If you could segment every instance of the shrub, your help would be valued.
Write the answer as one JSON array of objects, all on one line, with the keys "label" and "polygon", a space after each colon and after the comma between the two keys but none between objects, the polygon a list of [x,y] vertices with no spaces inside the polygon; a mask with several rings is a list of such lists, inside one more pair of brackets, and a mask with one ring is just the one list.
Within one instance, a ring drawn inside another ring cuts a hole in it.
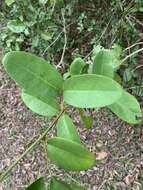
[{"label": "shrub", "polygon": [[[136,98],[124,90],[118,82],[117,71],[124,60],[120,60],[121,50],[119,46],[115,46],[111,49],[105,49],[99,46],[94,49],[92,58],[93,62],[91,65],[87,64],[83,59],[77,58],[73,61],[69,69],[64,78],[61,75],[51,64],[43,59],[32,54],[20,51],[16,51],[10,52],[4,56],[3,63],[6,70],[10,77],[18,83],[22,89],[21,96],[27,107],[38,114],[48,117],[54,117],[52,123],[20,157],[16,162],[1,175],[0,179],[3,180],[5,177],[17,163],[22,158],[44,138],[46,137],[48,132],[55,126],[57,131],[57,137],[47,138],[47,157],[59,167],[64,169],[66,171],[74,171],[78,172],[82,170],[85,170],[95,165],[96,161],[95,155],[88,150],[83,144],[80,139],[80,137],[72,120],[68,114],[68,107],[71,106],[75,107],[79,111],[82,120],[88,128],[92,127],[92,119],[89,115],[87,118],[84,114],[84,108],[99,108],[106,107],[109,109],[124,121],[133,124],[137,124],[141,122],[142,113],[141,112],[140,106]],[[67,184],[53,176],[50,183],[50,189],[52,190],[63,189],[68,190],[85,189],[74,184]],[[28,187],[27,190],[46,190],[47,187],[42,178],[40,178]]]}]

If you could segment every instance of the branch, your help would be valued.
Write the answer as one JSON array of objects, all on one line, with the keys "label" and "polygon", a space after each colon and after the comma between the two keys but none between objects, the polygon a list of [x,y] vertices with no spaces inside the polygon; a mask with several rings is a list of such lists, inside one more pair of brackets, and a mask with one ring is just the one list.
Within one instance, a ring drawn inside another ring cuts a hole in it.
[{"label": "branch", "polygon": [[[64,29],[62,29],[62,30],[58,35],[52,43],[51,41],[51,43],[44,51],[42,55],[43,57],[45,54],[51,46],[53,46],[60,37],[61,35],[64,31]],[[69,24],[64,28],[67,28],[71,25],[75,23],[76,22],[73,22]]]},{"label": "branch", "polygon": [[48,49],[54,44],[55,44],[55,43],[59,38],[63,32],[62,30],[55,39],[44,51],[42,55],[43,56],[44,56]]},{"label": "branch", "polygon": [[67,39],[66,28],[66,24],[64,14],[62,10],[62,13],[63,25],[64,29],[63,27],[64,37],[64,42],[65,40],[62,54],[60,61],[56,67],[57,69],[63,62],[63,61],[66,49],[67,43]]},{"label": "branch", "polygon": [[[99,38],[96,43],[97,45],[99,41],[100,43],[100,41],[103,37],[108,29],[109,26],[114,15],[114,13],[110,18],[105,28],[101,34],[100,38]],[[86,60],[89,56],[93,53],[94,49],[92,50],[88,53],[84,59]]]},{"label": "branch", "polygon": [[125,57],[125,58],[121,60],[120,65],[124,63],[127,59],[140,52],[143,51],[143,48],[140,49],[136,50],[138,51],[135,51],[129,55]]},{"label": "branch", "polygon": [[57,122],[58,120],[65,111],[64,108],[59,114],[53,121],[49,127],[50,128],[48,128],[40,135],[38,139],[29,146],[25,151],[25,152],[22,153],[16,160],[17,161],[15,161],[7,168],[5,172],[1,174],[0,178],[0,182],[2,182],[6,176],[7,176],[10,171],[11,173],[11,171],[21,160],[22,159],[37,145],[40,143],[40,142],[47,134],[53,127]]},{"label": "branch", "polygon": [[129,49],[133,48],[135,46],[139,45],[143,45],[143,42],[138,42],[130,46],[125,49],[124,49],[123,53],[124,52]]}]

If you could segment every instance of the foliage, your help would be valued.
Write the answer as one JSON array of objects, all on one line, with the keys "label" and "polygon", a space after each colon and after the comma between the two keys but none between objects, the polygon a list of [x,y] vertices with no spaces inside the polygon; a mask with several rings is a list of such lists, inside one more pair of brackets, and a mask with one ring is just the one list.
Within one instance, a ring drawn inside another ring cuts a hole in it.
[{"label": "foliage", "polygon": [[[125,121],[132,124],[139,124],[141,121],[142,113],[138,102],[135,97],[125,91],[117,81],[115,81],[114,76],[122,62],[120,59],[120,52],[116,45],[112,50],[103,50],[103,48],[94,49],[92,58],[93,62],[91,71],[87,70],[83,74],[80,67],[87,64],[80,58],[76,58],[69,70],[70,75],[64,80],[56,68],[43,59],[32,54],[21,51],[13,51],[6,54],[3,59],[4,66],[8,74],[19,84],[22,89],[22,98],[26,105],[33,111],[41,115],[50,117],[58,115],[51,126],[56,125],[57,133],[57,137],[48,138],[47,143],[47,157],[58,166],[58,167],[68,171],[78,171],[86,170],[95,165],[96,162],[95,155],[89,151],[86,147],[84,147],[76,128],[68,114],[68,107],[71,105],[79,109],[82,121],[84,121],[88,129],[92,123],[91,121],[84,118],[82,114],[81,114],[84,108],[97,108],[106,107],[110,109],[118,116]],[[83,189],[79,187],[69,185],[59,181],[54,178],[52,181],[51,189],[55,190],[60,188],[70,190]],[[40,179],[27,188],[29,189],[37,188],[37,190],[46,188],[42,179]],[[76,68],[78,72],[73,72],[73,68],[77,64],[81,65]],[[112,71],[112,75],[109,74],[109,68]],[[48,131],[53,128],[49,127]],[[92,75],[88,73],[92,71]],[[46,133],[42,136],[45,137]]]},{"label": "foliage", "polygon": [[[65,38],[63,29],[64,27],[64,22],[62,18],[62,11],[64,12],[66,33],[67,37],[66,49],[64,59],[62,62],[62,67],[68,67],[72,57],[76,57],[79,55],[88,58],[88,56],[93,47],[99,44],[109,49],[111,49],[115,42],[119,44],[123,47],[126,47],[141,41],[142,36],[141,32],[142,24],[143,0],[122,1],[114,0],[101,1],[97,0],[96,3],[92,0],[81,2],[82,1],[44,0],[33,1],[27,0],[28,1],[18,0],[6,0],[0,2],[0,20],[1,24],[0,29],[0,46],[3,47],[5,52],[12,50],[22,50],[35,53],[37,55],[43,56],[48,60],[52,61],[55,65],[59,62],[62,54]],[[123,85],[124,87],[129,88],[132,93],[138,96],[143,96],[143,81],[141,77],[142,67],[141,70],[137,69],[139,65],[138,56],[134,56],[119,69],[120,76],[124,78]],[[142,45],[137,45],[132,48],[124,52],[124,55],[130,54],[140,48]],[[126,77],[128,75],[128,80]]]},{"label": "foliage", "polygon": [[27,186],[26,190],[47,190],[46,186],[44,182],[43,178],[41,178],[39,179],[34,182],[28,187]]},{"label": "foliage", "polygon": [[[27,50],[31,52],[35,52],[37,54],[43,54],[45,50],[49,45],[50,43],[58,33],[58,29],[62,28],[61,27],[61,23],[57,22],[53,14],[53,3],[48,3],[48,1],[38,1],[34,0],[34,1],[13,0],[11,1],[2,1],[1,3],[0,12],[1,30],[0,41],[6,52],[10,50]],[[50,59],[51,57],[46,56]]]},{"label": "foliage", "polygon": [[[58,189],[65,190],[86,190],[83,187],[75,185],[76,184],[67,184],[64,182],[60,180],[55,177],[52,177],[50,184],[50,190],[60,190]],[[45,183],[43,178],[41,178],[31,184],[28,188],[25,189],[27,190],[48,190],[48,188],[46,184]]]},{"label": "foliage", "polygon": [[[127,89],[134,94],[138,96],[143,96],[143,90],[142,67],[138,63],[137,56],[133,55],[131,59],[122,62],[121,58],[139,49],[141,45],[139,44],[141,36],[139,31],[142,24],[138,15],[143,12],[143,4],[142,0],[124,1],[113,0],[101,1],[97,0],[96,3],[92,0],[87,1],[76,1],[36,0],[32,1],[16,0],[5,0],[0,3],[0,15],[1,29],[0,36],[0,44],[4,49],[5,53],[14,50],[14,52],[7,53],[3,60],[4,66],[9,75],[19,84],[22,89],[21,96],[27,107],[36,113],[50,118],[58,115],[57,120],[54,124],[57,131],[57,137],[49,138],[47,142],[47,146],[48,158],[61,168],[67,170],[78,171],[87,169],[96,163],[94,154],[89,152],[89,150],[83,146],[80,137],[72,120],[68,114],[68,107],[73,106],[78,110],[81,119],[87,129],[92,127],[93,123],[93,118],[84,114],[84,108],[97,108],[106,107],[127,123],[134,124],[140,123],[142,115],[139,103],[136,98],[127,92]],[[61,189],[73,190],[84,189],[74,184],[68,184],[53,177],[50,184],[52,190]],[[36,190],[47,189],[43,179],[41,178],[27,188],[27,190]],[[57,64],[62,71],[63,77],[50,63]],[[125,47],[135,44],[132,48],[128,48],[123,51],[119,45],[114,44],[115,42]],[[45,57],[47,61],[34,55],[32,53]],[[21,50],[32,52],[26,53]],[[64,72],[68,69],[67,73]]]}]

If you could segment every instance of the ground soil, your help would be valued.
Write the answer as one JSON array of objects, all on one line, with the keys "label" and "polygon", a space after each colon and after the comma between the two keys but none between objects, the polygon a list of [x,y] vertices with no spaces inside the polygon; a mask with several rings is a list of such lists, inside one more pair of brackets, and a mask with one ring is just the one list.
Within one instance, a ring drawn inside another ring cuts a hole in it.
[{"label": "ground soil", "polygon": [[[70,114],[74,119],[75,123],[78,127],[83,142],[90,148],[93,153],[97,155],[98,160],[95,166],[87,171],[80,172],[80,174],[70,173],[65,174],[53,165],[48,168],[43,145],[38,146],[35,150],[28,154],[12,171],[9,176],[0,186],[0,190],[22,190],[28,184],[38,177],[47,175],[47,181],[49,176],[54,174],[61,178],[65,177],[66,180],[79,182],[90,190],[110,190],[114,189],[121,190],[143,190],[143,184],[143,126],[139,125],[137,126],[133,126],[126,124],[119,119],[117,119],[109,110],[103,109],[99,110],[93,111],[94,119],[94,125],[92,129],[85,129],[76,112],[70,110]],[[0,170],[2,171],[8,167],[28,146],[32,139],[37,137],[48,125],[49,123],[48,119],[40,117],[34,114],[28,109],[25,106],[22,102],[20,96],[20,90],[13,81],[10,80],[3,68],[2,64],[0,64]]]}]

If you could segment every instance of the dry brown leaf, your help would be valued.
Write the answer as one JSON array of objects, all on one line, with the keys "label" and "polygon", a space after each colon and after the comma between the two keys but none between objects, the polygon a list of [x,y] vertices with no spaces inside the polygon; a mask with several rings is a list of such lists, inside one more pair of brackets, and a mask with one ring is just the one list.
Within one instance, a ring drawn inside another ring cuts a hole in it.
[{"label": "dry brown leaf", "polygon": [[130,176],[128,174],[124,179],[124,180],[127,186],[128,185],[130,184]]},{"label": "dry brown leaf", "polygon": [[104,152],[100,152],[96,154],[96,160],[100,160],[105,159],[108,155],[108,153],[103,151]]}]

